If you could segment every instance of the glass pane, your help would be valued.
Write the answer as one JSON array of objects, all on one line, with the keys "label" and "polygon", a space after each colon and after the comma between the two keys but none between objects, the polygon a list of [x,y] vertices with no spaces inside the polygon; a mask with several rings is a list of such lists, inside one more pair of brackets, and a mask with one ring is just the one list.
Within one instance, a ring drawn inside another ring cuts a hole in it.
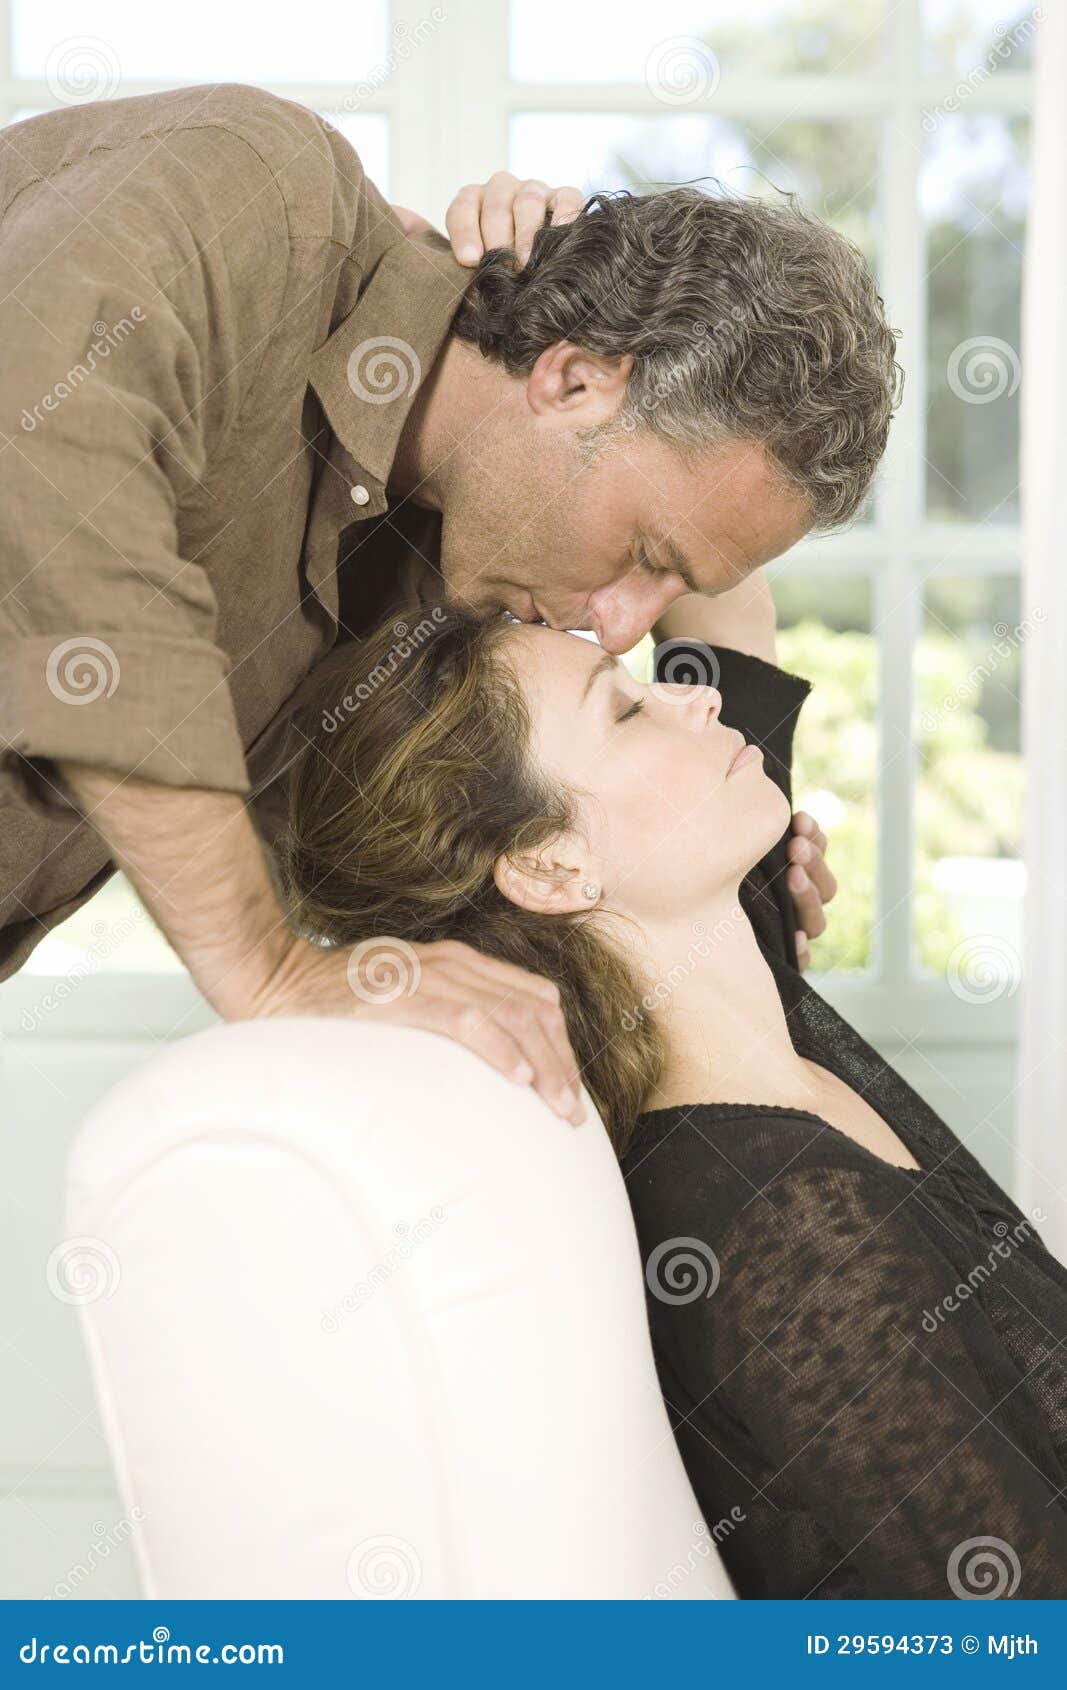
[{"label": "glass pane", "polygon": [[81,979],[102,973],[177,971],[185,968],[123,875],[117,873],[90,901],[40,941],[24,968],[24,972],[67,977],[73,988]]},{"label": "glass pane", "polygon": [[785,0],[748,0],[742,9],[731,0],[662,0],[653,8],[621,6],[611,0],[587,0],[579,7],[570,0],[510,0],[510,65],[512,78],[522,82],[643,83],[672,107],[713,92],[721,74],[755,74],[845,71],[854,74],[876,68],[881,58],[883,0]]},{"label": "glass pane", "polygon": [[927,243],[928,321],[927,512],[932,519],[1010,522],[1018,519],[1020,339],[1020,283],[1027,199],[1028,126],[1023,120],[995,114],[945,117],[924,140],[920,188]]},{"label": "glass pane", "polygon": [[285,0],[262,0],[253,13],[212,0],[185,0],[176,12],[136,0],[24,0],[13,0],[12,43],[14,75],[47,80],[57,103],[71,103],[123,94],[123,79],[161,79],[171,83],[231,80],[252,83],[364,79],[377,87],[389,74],[386,0],[364,0],[356,7],[344,0],[325,0],[301,10],[297,19]]},{"label": "glass pane", "polygon": [[811,680],[813,688],[801,711],[794,747],[793,806],[813,814],[828,837],[828,857],[840,889],[828,912],[826,934],[812,943],[812,966],[816,969],[860,970],[870,963],[876,842],[878,737],[877,721],[878,643],[871,629],[871,588],[867,578],[799,575],[794,561],[773,576],[772,586],[778,619],[778,661],[782,668]]},{"label": "glass pane", "polygon": [[1009,577],[940,579],[926,583],[921,637],[916,650],[916,738],[920,753],[916,806],[917,844],[915,913],[917,954],[923,968],[946,974],[953,991],[971,1002],[1016,989],[1019,979],[1022,938],[1022,906],[1025,872],[1020,856],[1024,771],[1020,754],[1021,658],[1032,627],[1020,623],[1018,579]]},{"label": "glass pane", "polygon": [[673,185],[721,182],[728,191],[774,197],[776,189],[797,193],[806,208],[839,228],[874,261],[877,182],[875,126],[865,121],[794,120],[749,126],[735,120],[690,113],[651,118],[609,114],[528,114],[512,119],[509,167],[520,176],[535,176],[551,182],[573,181],[585,190],[624,188],[642,192]]},{"label": "glass pane", "polygon": [[963,102],[975,88],[982,86],[996,70],[1027,71],[1033,66],[1033,38],[1039,26],[1040,7],[995,0],[922,0],[923,48],[923,70],[929,74],[950,74],[961,79],[959,87],[953,90],[953,99]]},{"label": "glass pane", "polygon": [[360,158],[364,171],[386,199],[389,199],[389,119],[381,114],[322,111],[321,115],[336,127],[350,143]]}]

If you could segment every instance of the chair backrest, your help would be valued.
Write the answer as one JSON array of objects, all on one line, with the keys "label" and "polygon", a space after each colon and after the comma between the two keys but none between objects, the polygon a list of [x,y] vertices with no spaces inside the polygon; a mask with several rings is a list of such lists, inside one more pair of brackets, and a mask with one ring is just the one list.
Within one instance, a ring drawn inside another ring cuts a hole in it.
[{"label": "chair backrest", "polygon": [[220,1025],[169,1046],[127,1076],[87,1116],[71,1149],[66,1230],[87,1263],[80,1314],[119,1487],[134,1537],[146,1597],[728,1597],[733,1594],[677,1453],[655,1374],[646,1319],[642,1267],[622,1178],[598,1118],[575,1130],[461,1048],[432,1034],[338,1019],[291,1018]]}]

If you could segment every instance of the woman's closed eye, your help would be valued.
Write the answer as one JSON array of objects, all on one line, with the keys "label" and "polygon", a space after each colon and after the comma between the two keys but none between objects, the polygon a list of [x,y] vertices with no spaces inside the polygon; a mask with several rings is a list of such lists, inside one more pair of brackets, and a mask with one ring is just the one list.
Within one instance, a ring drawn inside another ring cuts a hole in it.
[{"label": "woman's closed eye", "polygon": [[622,723],[631,719],[641,712],[644,708],[644,700],[638,699],[633,701],[625,711],[616,718],[617,723]]}]

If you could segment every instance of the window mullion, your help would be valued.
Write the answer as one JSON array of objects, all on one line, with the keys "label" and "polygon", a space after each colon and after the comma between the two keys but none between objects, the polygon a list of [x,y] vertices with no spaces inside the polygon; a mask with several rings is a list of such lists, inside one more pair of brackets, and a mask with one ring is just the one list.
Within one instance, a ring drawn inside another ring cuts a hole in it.
[{"label": "window mullion", "polygon": [[919,0],[907,0],[891,9],[887,22],[889,62],[893,67],[892,102],[882,126],[882,231],[880,275],[891,323],[901,331],[901,356],[907,359],[908,373],[904,400],[894,420],[880,488],[879,528],[886,542],[885,562],[876,580],[874,625],[879,639],[879,781],[875,951],[882,983],[897,991],[905,988],[911,976],[911,917],[913,888],[915,751],[912,741],[913,652],[920,625],[911,541],[922,520],[924,495],[925,317],[922,232],[918,208],[919,118],[914,76],[920,53]]},{"label": "window mullion", "polygon": [[398,201],[418,209],[443,230],[445,211],[458,188],[470,181],[480,181],[507,165],[507,13],[498,0],[452,0],[446,20],[426,34],[426,21],[434,17],[425,0],[393,0],[394,29],[406,27],[411,36],[421,40],[398,66],[394,81],[391,144],[394,192]]}]

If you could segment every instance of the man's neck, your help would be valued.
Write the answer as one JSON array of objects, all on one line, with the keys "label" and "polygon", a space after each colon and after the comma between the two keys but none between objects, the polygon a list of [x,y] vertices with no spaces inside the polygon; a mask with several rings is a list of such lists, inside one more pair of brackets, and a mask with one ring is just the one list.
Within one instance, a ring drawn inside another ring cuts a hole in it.
[{"label": "man's neck", "polygon": [[794,1049],[775,979],[736,895],[721,897],[695,918],[660,924],[647,931],[649,960],[645,965],[651,1014],[662,1015],[668,1054],[660,1084],[649,1108],[700,1102],[747,1102],[809,1107],[816,1101],[811,1070]]},{"label": "man's neck", "polygon": [[488,364],[475,349],[450,334],[430,371],[424,375],[401,432],[387,490],[391,498],[403,499],[439,511],[444,509],[454,455],[476,429],[489,395],[486,389],[491,377]]}]

